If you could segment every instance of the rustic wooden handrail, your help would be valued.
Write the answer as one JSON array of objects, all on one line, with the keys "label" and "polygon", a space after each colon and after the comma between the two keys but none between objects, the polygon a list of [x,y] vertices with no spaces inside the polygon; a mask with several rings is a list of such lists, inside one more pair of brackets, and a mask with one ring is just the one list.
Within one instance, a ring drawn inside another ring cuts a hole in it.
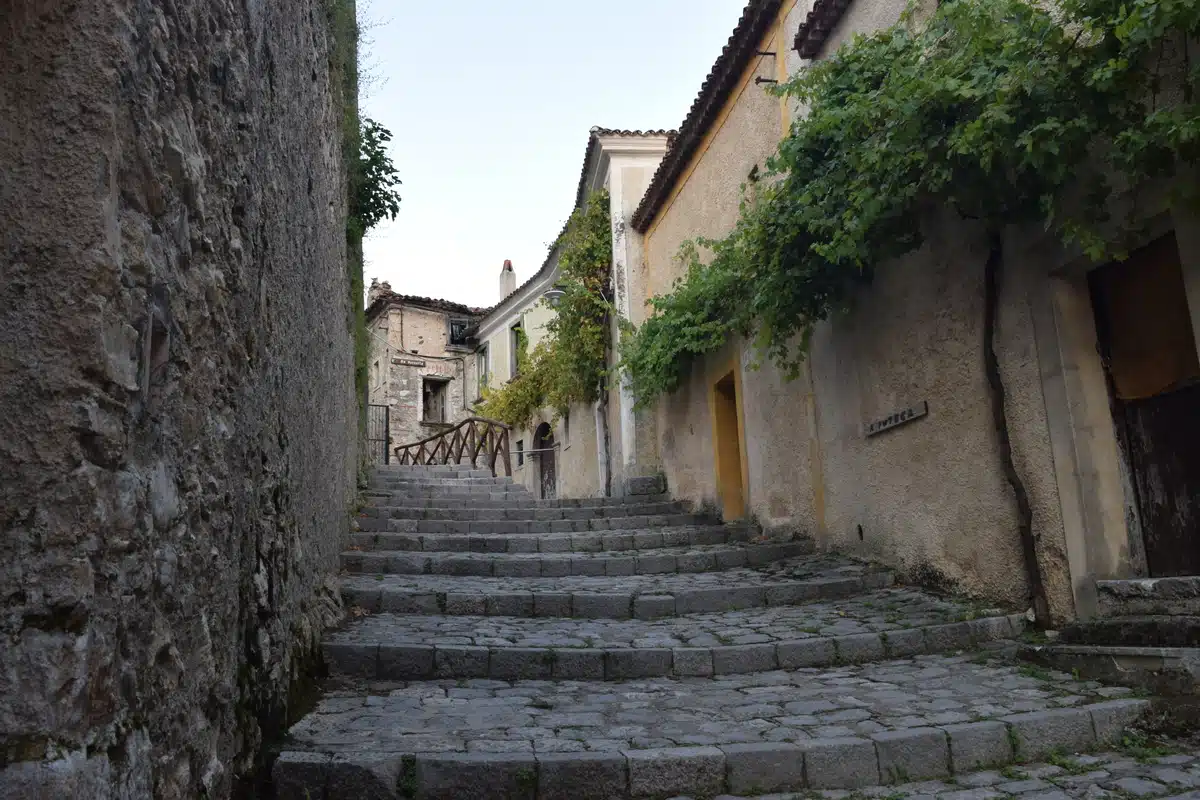
[{"label": "rustic wooden handrail", "polygon": [[478,459],[483,456],[493,475],[497,475],[497,461],[502,462],[506,475],[512,476],[510,452],[510,426],[496,420],[473,416],[462,421],[453,427],[416,442],[396,446],[394,450],[399,465],[429,465],[462,464],[464,457],[469,457],[472,467],[478,467]]}]

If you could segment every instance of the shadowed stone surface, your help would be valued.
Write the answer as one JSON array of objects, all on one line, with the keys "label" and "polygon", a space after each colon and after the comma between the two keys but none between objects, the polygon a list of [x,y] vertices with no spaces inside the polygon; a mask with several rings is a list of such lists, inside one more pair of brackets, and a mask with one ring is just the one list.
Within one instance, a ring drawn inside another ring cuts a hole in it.
[{"label": "shadowed stone surface", "polygon": [[[264,735],[275,735],[291,690],[311,684],[322,630],[342,617],[335,576],[357,490],[358,397],[354,388],[353,308],[362,302],[347,260],[347,189],[343,158],[346,109],[342,63],[353,46],[336,32],[326,0],[287,2],[32,2],[5,0],[0,6],[0,460],[0,677],[0,798],[223,798],[251,771]],[[336,4],[353,18],[354,2]]]}]

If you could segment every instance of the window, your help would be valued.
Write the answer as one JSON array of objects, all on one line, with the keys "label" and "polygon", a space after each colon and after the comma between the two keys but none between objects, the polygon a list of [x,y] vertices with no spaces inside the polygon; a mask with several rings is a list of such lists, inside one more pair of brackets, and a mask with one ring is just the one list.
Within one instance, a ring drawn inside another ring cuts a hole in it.
[{"label": "window", "polygon": [[569,443],[570,429],[570,413],[568,409],[563,415],[563,439],[564,445]]},{"label": "window", "polygon": [[523,330],[522,322],[519,321],[510,328],[510,373],[511,377],[516,377],[519,373],[519,371],[523,358],[521,354],[522,344],[525,340],[525,336]]},{"label": "window", "polygon": [[448,323],[449,327],[448,345],[452,347],[464,347],[468,346],[468,338],[469,320],[463,319],[450,319]]},{"label": "window", "polygon": [[478,352],[477,356],[478,396],[482,397],[485,389],[489,386],[489,377],[490,373],[489,362],[489,351],[487,345],[483,345]]},{"label": "window", "polygon": [[422,416],[421,421],[427,423],[446,423],[447,402],[449,381],[445,379],[425,377],[422,382]]},{"label": "window", "polygon": [[523,466],[524,463],[523,440],[518,440],[515,446],[517,462],[517,466]]}]

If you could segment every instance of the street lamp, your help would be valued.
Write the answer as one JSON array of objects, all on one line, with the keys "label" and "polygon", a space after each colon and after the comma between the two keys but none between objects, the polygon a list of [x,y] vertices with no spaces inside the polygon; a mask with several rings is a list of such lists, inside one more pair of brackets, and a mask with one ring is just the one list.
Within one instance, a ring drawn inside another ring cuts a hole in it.
[{"label": "street lamp", "polygon": [[556,308],[566,292],[557,286],[554,286],[544,292],[543,297],[549,304],[552,308]]}]

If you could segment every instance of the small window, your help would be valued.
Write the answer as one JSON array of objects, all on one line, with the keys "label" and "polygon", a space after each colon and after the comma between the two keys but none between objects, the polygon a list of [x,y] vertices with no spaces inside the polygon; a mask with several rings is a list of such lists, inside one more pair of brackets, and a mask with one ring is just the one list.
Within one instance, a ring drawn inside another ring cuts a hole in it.
[{"label": "small window", "polygon": [[428,423],[445,423],[449,381],[435,378],[424,378],[422,384],[422,421]]},{"label": "small window", "polygon": [[570,429],[570,413],[569,410],[563,413],[563,440],[564,444],[569,443]]},{"label": "small window", "polygon": [[524,463],[523,440],[518,440],[515,445],[517,462],[517,466],[523,466]]},{"label": "small window", "polygon": [[482,397],[485,389],[489,386],[490,369],[488,348],[485,344],[479,351],[477,355],[478,391],[478,396]]},{"label": "small window", "polygon": [[464,319],[451,319],[449,322],[449,346],[466,347],[468,344],[468,337],[467,333],[469,326],[469,321]]},{"label": "small window", "polygon": [[526,349],[526,341],[522,323],[519,321],[510,328],[510,375],[515,378],[519,375],[521,365],[524,360],[526,353],[521,352]]}]

